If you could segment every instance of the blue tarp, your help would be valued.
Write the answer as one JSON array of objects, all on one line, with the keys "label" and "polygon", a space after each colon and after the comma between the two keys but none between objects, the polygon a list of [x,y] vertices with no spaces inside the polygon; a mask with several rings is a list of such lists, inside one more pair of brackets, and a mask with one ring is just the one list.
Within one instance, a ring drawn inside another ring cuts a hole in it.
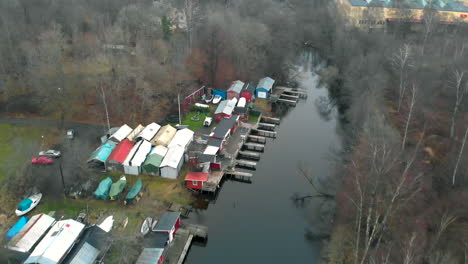
[{"label": "blue tarp", "polygon": [[6,237],[7,241],[11,240],[16,234],[18,234],[21,229],[25,226],[29,219],[28,218],[23,216],[24,217],[21,217],[15,225],[6,233]]},{"label": "blue tarp", "polygon": [[222,98],[224,101],[227,97],[227,95],[225,91],[217,90],[213,90],[213,96],[214,96],[218,95],[222,97]]},{"label": "blue tarp", "polygon": [[107,142],[103,144],[99,147],[93,152],[88,160],[88,162],[95,160],[105,163],[109,156],[110,156],[114,149],[117,145],[117,143],[111,141],[107,141]]},{"label": "blue tarp", "polygon": [[107,200],[109,197],[109,191],[113,183],[111,178],[109,177],[108,177],[103,180],[100,183],[98,187],[94,193],[95,197],[99,199]]},{"label": "blue tarp", "polygon": [[24,211],[30,208],[30,207],[33,202],[31,199],[27,198],[27,199],[22,200],[19,204],[17,209],[20,211]]}]

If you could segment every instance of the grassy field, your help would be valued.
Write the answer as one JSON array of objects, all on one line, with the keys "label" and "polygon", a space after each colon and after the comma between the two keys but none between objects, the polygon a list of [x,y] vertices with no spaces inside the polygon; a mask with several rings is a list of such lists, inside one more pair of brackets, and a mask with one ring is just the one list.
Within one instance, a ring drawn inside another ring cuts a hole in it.
[{"label": "grassy field", "polygon": [[209,113],[208,115],[204,113],[200,113],[199,118],[199,120],[192,120],[197,114],[197,112],[193,112],[193,111],[186,116],[182,122],[183,125],[188,125],[189,127],[192,131],[196,131],[202,128],[203,126],[203,122],[206,116],[209,116]]}]

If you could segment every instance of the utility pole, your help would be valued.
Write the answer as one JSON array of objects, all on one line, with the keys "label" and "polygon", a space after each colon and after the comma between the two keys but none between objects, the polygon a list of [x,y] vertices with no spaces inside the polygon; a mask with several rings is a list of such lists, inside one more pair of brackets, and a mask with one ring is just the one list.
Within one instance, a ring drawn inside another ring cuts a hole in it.
[{"label": "utility pole", "polygon": [[102,87],[101,83],[100,82],[99,87],[100,89],[102,94],[102,98],[105,109],[106,117],[107,121],[108,131],[110,131],[110,124],[108,110],[106,100],[105,93]]},{"label": "utility pole", "polygon": [[62,184],[63,189],[64,197],[66,197],[66,193],[65,184],[63,173],[62,166],[62,161],[60,161],[59,166],[60,173]]},{"label": "utility pole", "polygon": [[180,104],[180,93],[178,93],[178,107],[179,121],[179,125],[181,125],[181,119]]}]

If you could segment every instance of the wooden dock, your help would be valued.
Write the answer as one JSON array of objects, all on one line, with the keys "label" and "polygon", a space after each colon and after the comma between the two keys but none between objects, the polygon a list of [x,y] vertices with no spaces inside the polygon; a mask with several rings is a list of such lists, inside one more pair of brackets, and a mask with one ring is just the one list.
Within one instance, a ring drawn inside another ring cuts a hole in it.
[{"label": "wooden dock", "polygon": [[276,137],[277,132],[275,131],[271,131],[260,129],[252,129],[253,132],[258,135],[261,136],[273,138],[277,138]]},{"label": "wooden dock", "polygon": [[244,182],[248,182],[250,183],[252,182],[253,174],[251,173],[244,172],[232,170],[227,170],[225,173],[231,177],[229,178],[236,180]]},{"label": "wooden dock", "polygon": [[247,139],[251,142],[263,143],[264,145],[266,142],[266,137],[254,135],[248,135]]},{"label": "wooden dock", "polygon": [[190,247],[194,236],[191,233],[188,238],[181,254],[177,262],[177,264],[182,264],[184,261]]},{"label": "wooden dock", "polygon": [[297,102],[296,100],[291,100],[280,98],[276,101],[278,102],[288,104],[294,106],[296,106]]},{"label": "wooden dock", "polygon": [[187,255],[191,245],[194,238],[201,238],[206,241],[208,234],[208,228],[204,226],[183,223],[181,227],[177,232],[172,243],[171,244],[168,249],[166,257],[166,261],[163,263],[176,264],[182,264],[184,261]]},{"label": "wooden dock", "polygon": [[260,160],[260,154],[259,152],[249,151],[240,151],[239,150],[238,155],[246,158],[257,160]]},{"label": "wooden dock", "polygon": [[265,123],[258,123],[257,126],[259,128],[267,130],[274,131],[276,129],[276,125],[275,124]]},{"label": "wooden dock", "polygon": [[269,123],[279,125],[281,121],[279,118],[276,118],[264,116],[262,115],[260,119],[261,122],[265,123]]},{"label": "wooden dock", "polygon": [[235,160],[236,167],[237,166],[239,166],[248,168],[252,169],[256,169],[257,162],[246,160]]},{"label": "wooden dock", "polygon": [[251,150],[259,151],[263,152],[265,148],[265,145],[263,144],[254,143],[246,142],[248,143],[244,143],[243,145],[246,149]]},{"label": "wooden dock", "polygon": [[209,174],[208,179],[204,184],[202,188],[202,191],[211,192],[213,193],[216,192],[224,175],[224,171],[222,170],[218,171],[211,171]]}]

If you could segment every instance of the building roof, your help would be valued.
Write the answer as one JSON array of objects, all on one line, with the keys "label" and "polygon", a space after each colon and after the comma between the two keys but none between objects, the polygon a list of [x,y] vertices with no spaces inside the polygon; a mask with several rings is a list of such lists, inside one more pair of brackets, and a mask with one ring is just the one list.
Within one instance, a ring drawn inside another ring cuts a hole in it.
[{"label": "building roof", "polygon": [[256,87],[256,85],[252,83],[249,82],[247,85],[245,90],[253,94],[254,94]]},{"label": "building roof", "polygon": [[49,231],[45,237],[41,241],[23,264],[51,264],[60,263],[80,235],[86,225],[71,219],[66,220],[58,221]]},{"label": "building roof", "polygon": [[151,151],[152,147],[150,142],[146,140],[142,140],[142,142],[140,146],[131,161],[130,160],[130,165],[133,166],[141,166],[141,165],[145,160],[149,152]]},{"label": "building roof", "polygon": [[208,146],[212,146],[219,147],[219,149],[222,145],[223,141],[223,139],[213,138],[209,138],[208,141]]},{"label": "building roof", "polygon": [[64,262],[64,263],[69,264],[83,264],[94,263],[100,254],[108,249],[110,245],[111,239],[110,233],[103,230],[99,227],[94,225],[85,230],[83,235],[79,242],[75,245],[68,255]]},{"label": "building roof", "polygon": [[151,152],[148,154],[151,155],[156,154],[163,157],[167,154],[168,150],[168,148],[161,145],[159,145],[157,146],[152,148]]},{"label": "building roof", "polygon": [[200,154],[199,155],[199,162],[202,163],[210,163],[215,162],[216,155]]},{"label": "building roof", "polygon": [[125,160],[127,156],[133,147],[134,145],[134,143],[126,138],[119,143],[113,151],[112,154],[108,157],[107,161],[116,161],[119,163],[123,163]]},{"label": "building roof", "polygon": [[230,86],[228,90],[226,91],[230,92],[228,91],[233,91],[237,93],[240,93],[241,92],[244,85],[244,82],[243,82],[239,80],[235,80],[237,81],[233,81]]},{"label": "building roof", "polygon": [[226,107],[227,101],[228,100],[224,100],[220,102],[217,108],[214,113],[214,114],[218,114],[223,112],[224,108]]},{"label": "building roof", "polygon": [[180,216],[180,212],[165,212],[159,219],[156,225],[152,230],[153,231],[171,231],[172,229],[175,225]]},{"label": "building roof", "polygon": [[200,181],[204,182],[208,180],[209,173],[199,172],[188,172],[186,178],[185,176],[185,181]]},{"label": "building roof", "polygon": [[136,140],[145,139],[143,140],[151,141],[161,127],[161,126],[154,122],[145,127],[138,135],[136,138]]},{"label": "building roof", "polygon": [[133,147],[130,151],[122,164],[125,166],[129,166],[130,164],[130,162],[133,158],[141,145],[144,141],[138,141]]},{"label": "building roof", "polygon": [[181,147],[177,145],[175,146],[170,147],[166,155],[160,165],[160,167],[168,167],[177,168],[180,161],[183,157],[184,152],[184,148]]},{"label": "building roof", "polygon": [[238,103],[237,102],[237,107],[245,107],[246,105],[246,98],[242,97],[240,97]]},{"label": "building roof", "polygon": [[257,89],[264,89],[268,91],[270,91],[272,88],[275,82],[276,81],[269,77],[261,78],[257,86]]},{"label": "building roof", "polygon": [[203,154],[208,155],[217,155],[215,154],[219,151],[219,147],[217,146],[212,146],[208,145],[203,153]]},{"label": "building roof", "polygon": [[145,248],[165,248],[169,239],[169,234],[166,232],[150,232],[144,237],[142,245]]},{"label": "building roof", "polygon": [[119,142],[126,138],[132,131],[132,128],[125,124],[124,124],[113,134],[112,135],[109,139],[114,141]]},{"label": "building roof", "polygon": [[172,139],[168,146],[168,148],[170,148],[177,145],[180,146],[185,149],[186,147],[193,139],[194,132],[191,130],[186,128],[184,129],[178,130],[174,137]]},{"label": "building roof", "polygon": [[88,160],[88,162],[97,160],[98,161],[102,162],[106,162],[106,161],[113,151],[117,144],[118,143],[108,140],[107,142],[103,144],[99,147],[93,152]]},{"label": "building roof", "polygon": [[148,156],[143,165],[144,168],[147,165],[152,165],[156,167],[160,167],[161,164],[164,158],[164,156],[161,156],[157,154],[153,154]]},{"label": "building roof", "polygon": [[175,128],[168,124],[168,125],[162,127],[154,137],[151,141],[151,144],[154,145],[160,145],[167,146],[175,135],[177,131],[176,128]]},{"label": "building roof", "polygon": [[55,222],[55,219],[45,214],[39,214],[33,216],[28,222],[20,231],[19,233],[14,236],[8,245],[8,248],[16,251],[25,252],[29,252],[32,248]]},{"label": "building roof", "polygon": [[140,124],[126,137],[131,141],[134,141],[135,139],[140,133],[144,128],[144,126]]},{"label": "building roof", "polygon": [[164,248],[144,248],[142,252],[138,258],[136,262],[136,264],[152,264],[159,263],[159,259],[160,259],[164,252]]},{"label": "building roof", "polygon": [[220,123],[218,124],[213,133],[213,137],[220,139],[224,139],[229,131],[229,130],[233,128],[236,122],[238,121],[239,117],[238,115],[237,115],[230,116],[232,117],[222,119]]}]

